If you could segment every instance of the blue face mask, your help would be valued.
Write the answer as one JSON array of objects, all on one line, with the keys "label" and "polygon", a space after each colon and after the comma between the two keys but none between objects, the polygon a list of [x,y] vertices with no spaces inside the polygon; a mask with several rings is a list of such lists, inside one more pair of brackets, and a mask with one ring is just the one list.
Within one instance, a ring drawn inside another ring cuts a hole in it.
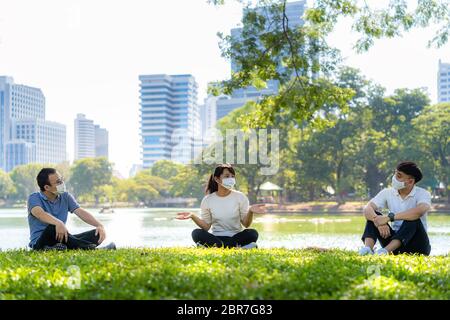
[{"label": "blue face mask", "polygon": [[234,186],[236,182],[234,177],[233,179],[232,177],[230,178],[224,178],[222,181],[221,185],[228,189],[232,189]]}]

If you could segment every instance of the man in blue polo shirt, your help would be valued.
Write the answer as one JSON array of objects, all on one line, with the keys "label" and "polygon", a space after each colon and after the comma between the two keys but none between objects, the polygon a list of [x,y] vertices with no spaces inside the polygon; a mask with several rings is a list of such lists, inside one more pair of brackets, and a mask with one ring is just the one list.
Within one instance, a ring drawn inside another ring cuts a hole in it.
[{"label": "man in blue polo shirt", "polygon": [[[37,181],[40,191],[30,195],[28,199],[28,221],[30,229],[30,241],[29,245],[32,249],[39,250],[94,249],[104,241],[106,234],[103,225],[88,212],[80,207],[80,206],[71,194],[66,191],[65,185],[59,173],[54,168],[43,168],[37,176]],[[68,212],[75,213],[80,219],[97,228],[77,235],[71,235],[68,231],[65,225],[68,217]],[[111,249],[116,249],[113,242],[104,248]]]}]

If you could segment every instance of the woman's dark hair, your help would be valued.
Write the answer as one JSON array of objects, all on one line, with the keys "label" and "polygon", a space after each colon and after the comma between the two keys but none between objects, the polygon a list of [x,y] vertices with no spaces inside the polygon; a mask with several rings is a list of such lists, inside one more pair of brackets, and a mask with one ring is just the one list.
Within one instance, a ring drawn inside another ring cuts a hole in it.
[{"label": "woman's dark hair", "polygon": [[49,176],[49,175],[54,174],[56,174],[56,169],[52,168],[43,168],[38,174],[36,180],[37,178],[37,183],[41,191],[45,191],[45,185],[49,185],[50,187]]},{"label": "woman's dark hair", "polygon": [[217,191],[218,191],[218,184],[215,180],[214,177],[215,177],[219,178],[225,169],[227,169],[231,174],[235,175],[235,171],[233,167],[229,164],[220,164],[215,168],[214,173],[210,175],[205,191],[205,194],[211,194]]},{"label": "woman's dark hair", "polygon": [[400,171],[410,176],[414,177],[415,183],[419,182],[422,178],[423,176],[421,171],[418,166],[414,162],[406,161],[407,162],[402,162],[397,165],[397,171]]}]

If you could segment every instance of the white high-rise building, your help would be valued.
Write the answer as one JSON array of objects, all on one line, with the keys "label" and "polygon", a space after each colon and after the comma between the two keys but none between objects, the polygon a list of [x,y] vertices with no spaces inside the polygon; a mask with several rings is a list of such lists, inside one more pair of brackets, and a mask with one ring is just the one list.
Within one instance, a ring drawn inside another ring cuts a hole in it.
[{"label": "white high-rise building", "polygon": [[12,135],[13,141],[24,141],[35,145],[35,151],[34,162],[46,164],[56,164],[66,161],[66,129],[65,125],[41,119],[20,119],[12,121]]},{"label": "white high-rise building", "polygon": [[5,170],[8,172],[12,171],[16,166],[23,165],[30,163],[35,163],[36,161],[35,154],[36,156],[36,145],[22,140],[11,140],[6,143],[5,148],[7,156],[6,159]]},{"label": "white high-rise building", "polygon": [[107,130],[95,124],[93,120],[87,119],[85,114],[77,114],[77,118],[74,121],[74,137],[75,141],[74,148],[75,148],[74,159],[76,160],[84,158],[103,157],[108,158],[109,148],[109,136]]},{"label": "white high-rise building", "polygon": [[450,63],[442,63],[440,59],[439,62],[439,68],[437,77],[438,99],[438,103],[445,102],[450,102]]},{"label": "white high-rise building", "polygon": [[77,117],[74,122],[74,128],[75,132],[74,136],[75,142],[74,146],[75,148],[74,159],[76,160],[89,157],[95,157],[95,128],[94,121],[87,119],[84,114],[77,114]]},{"label": "white high-rise building", "polygon": [[45,97],[40,89],[14,83],[13,77],[0,76],[0,168],[7,171],[11,171],[16,166],[33,162],[55,164],[66,160],[66,130],[64,125],[45,120]]},{"label": "white high-rise building", "polygon": [[198,86],[193,76],[188,74],[184,75],[175,75],[157,74],[153,75],[139,75],[140,85],[140,128],[143,168],[149,168],[158,160],[167,159],[182,163],[189,163],[200,151],[201,129],[199,109],[197,101],[197,90]]},{"label": "white high-rise building", "polygon": [[129,176],[131,178],[135,176],[136,176],[137,173],[143,170],[143,165],[141,164],[133,164],[131,168],[130,167]]},{"label": "white high-rise building", "polygon": [[211,131],[215,129],[215,127],[217,120],[217,101],[220,97],[213,96],[209,96],[204,99],[204,104],[200,106],[201,129],[203,140],[203,144],[207,143],[210,139],[207,135],[211,134]]},{"label": "white high-rise building", "polygon": [[104,157],[109,158],[109,135],[107,130],[103,128],[102,129],[99,125],[95,125],[95,153],[96,157]]}]

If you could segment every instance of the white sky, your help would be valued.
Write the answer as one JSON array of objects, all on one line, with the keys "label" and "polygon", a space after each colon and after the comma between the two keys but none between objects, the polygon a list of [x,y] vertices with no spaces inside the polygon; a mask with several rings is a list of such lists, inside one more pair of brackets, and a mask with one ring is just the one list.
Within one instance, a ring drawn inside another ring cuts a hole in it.
[{"label": "white sky", "polygon": [[[65,124],[67,128],[67,148],[69,160],[73,160],[73,122],[77,113],[82,113],[109,131],[110,144],[109,149],[110,159],[124,176],[128,176],[131,164],[140,163],[138,75],[158,73],[177,74],[192,73],[199,84],[199,104],[205,99],[207,82],[228,78],[230,70],[229,62],[221,57],[216,32],[227,33],[241,21],[241,7],[230,0],[227,6],[218,7],[208,4],[206,0],[64,0],[0,0],[0,75],[11,75],[17,83],[38,87],[42,89],[46,98],[47,119]],[[450,63],[450,44],[439,50],[426,48],[427,41],[434,34],[429,30],[418,30],[400,39],[378,41],[369,53],[358,55],[350,49],[355,38],[349,34],[348,26],[343,22],[332,36],[331,43],[340,48],[347,59],[346,64],[361,69],[366,76],[386,87],[390,94],[395,88],[406,87],[411,88],[428,87],[432,101],[436,100],[436,77],[439,58]]]}]

